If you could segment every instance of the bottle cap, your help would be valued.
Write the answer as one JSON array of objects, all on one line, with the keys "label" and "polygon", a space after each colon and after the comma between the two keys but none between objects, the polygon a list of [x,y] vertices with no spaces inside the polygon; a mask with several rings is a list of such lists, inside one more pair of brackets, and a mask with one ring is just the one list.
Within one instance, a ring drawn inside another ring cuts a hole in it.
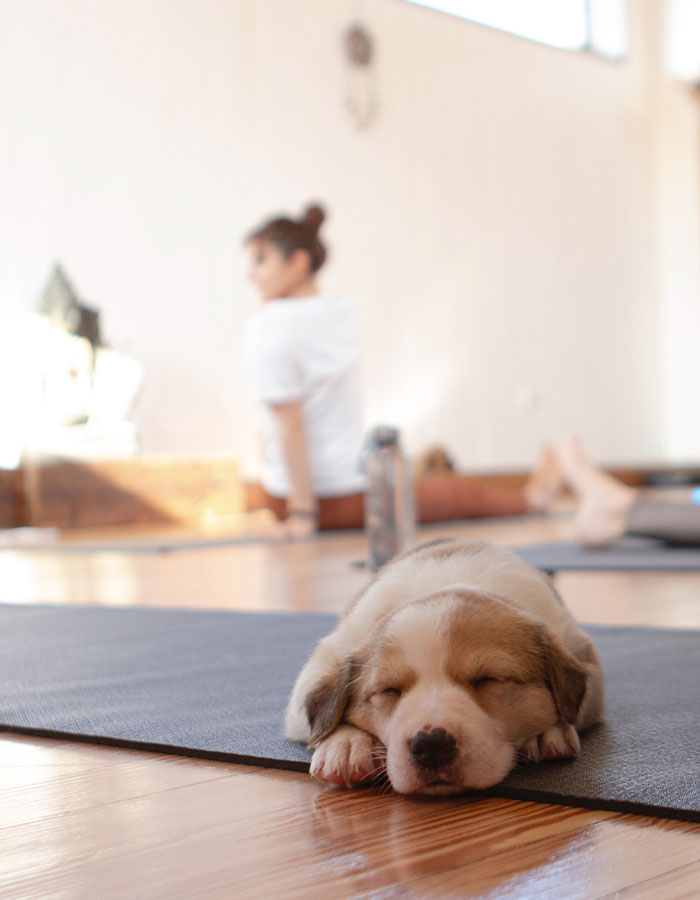
[{"label": "bottle cap", "polygon": [[400,433],[398,429],[394,427],[385,425],[381,425],[376,427],[369,432],[367,443],[368,448],[377,448],[394,446],[398,444]]}]

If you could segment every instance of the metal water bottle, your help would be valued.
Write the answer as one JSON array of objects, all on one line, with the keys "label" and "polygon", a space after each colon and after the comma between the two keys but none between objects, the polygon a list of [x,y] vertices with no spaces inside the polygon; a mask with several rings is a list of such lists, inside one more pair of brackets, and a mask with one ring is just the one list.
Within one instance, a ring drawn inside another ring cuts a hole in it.
[{"label": "metal water bottle", "polygon": [[365,500],[365,529],[368,541],[369,566],[372,571],[376,571],[401,551],[413,540],[415,527],[415,501],[410,468],[401,450],[398,429],[387,426],[380,426],[370,431],[363,457],[363,467],[367,480]]}]

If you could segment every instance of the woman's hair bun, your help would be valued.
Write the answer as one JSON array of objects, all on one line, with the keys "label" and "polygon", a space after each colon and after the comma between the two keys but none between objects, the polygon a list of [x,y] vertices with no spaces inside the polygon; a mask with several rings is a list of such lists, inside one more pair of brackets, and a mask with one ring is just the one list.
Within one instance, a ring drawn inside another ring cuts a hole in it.
[{"label": "woman's hair bun", "polygon": [[318,232],[325,218],[325,211],[318,205],[314,204],[307,207],[302,220],[304,226],[308,228],[314,232]]}]

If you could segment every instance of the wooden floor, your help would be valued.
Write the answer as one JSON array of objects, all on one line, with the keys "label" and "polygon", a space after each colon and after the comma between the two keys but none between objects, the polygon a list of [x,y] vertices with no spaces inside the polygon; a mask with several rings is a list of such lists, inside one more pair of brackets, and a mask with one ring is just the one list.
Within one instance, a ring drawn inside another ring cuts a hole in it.
[{"label": "wooden floor", "polygon": [[[528,898],[565,900],[621,897],[657,900],[700,897],[700,825],[498,799],[415,800],[370,789],[353,793],[325,788],[301,774],[0,734],[0,896],[3,900],[149,898],[236,898],[323,898]],[[352,564],[363,557],[362,536],[328,535],[299,545],[207,547],[164,554],[0,550],[0,592],[4,602],[96,604],[210,608],[338,611],[366,583],[367,573]],[[558,587],[578,618],[586,622],[700,628],[700,574],[577,573],[558,576]],[[423,537],[457,534],[514,543],[568,537],[571,523],[564,518],[492,521],[424,530]]]}]

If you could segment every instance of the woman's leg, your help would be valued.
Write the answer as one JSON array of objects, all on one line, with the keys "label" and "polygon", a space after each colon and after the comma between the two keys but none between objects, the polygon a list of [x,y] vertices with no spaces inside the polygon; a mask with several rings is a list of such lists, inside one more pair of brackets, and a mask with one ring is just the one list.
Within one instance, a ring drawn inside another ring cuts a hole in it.
[{"label": "woman's leg", "polygon": [[638,498],[638,491],[624,484],[594,465],[576,439],[570,436],[560,446],[558,456],[565,478],[576,495],[579,503],[575,519],[575,531],[579,542],[588,545],[600,545],[620,537],[627,532],[627,513]]},{"label": "woman's leg", "polygon": [[482,486],[474,479],[467,476],[453,475],[448,474],[420,477],[416,479],[415,486],[418,522],[430,523],[479,517],[518,515],[528,512],[531,508],[528,503],[524,490],[519,488],[498,488]]},{"label": "woman's leg", "polygon": [[626,534],[652,537],[672,543],[700,546],[700,506],[690,500],[673,502],[646,498],[637,490],[627,486],[595,466],[577,442],[570,437],[560,447],[560,460],[565,476],[580,500],[575,522],[577,535],[582,543],[592,545],[607,543]]},{"label": "woman's leg", "polygon": [[[421,477],[414,482],[418,522],[429,523],[478,517],[520,515],[530,510],[524,491],[520,489],[483,487],[469,477],[449,475]],[[319,530],[360,529],[364,527],[364,494],[319,499]],[[268,495],[260,485],[246,485],[246,507],[248,511],[270,509],[281,522],[286,518],[286,500]]]},{"label": "woman's leg", "polygon": [[319,513],[319,529],[323,531],[332,530],[363,529],[364,525],[364,493],[327,498],[321,498],[318,505]]},{"label": "woman's leg", "polygon": [[495,487],[481,484],[473,477],[443,471],[418,477],[415,483],[419,521],[427,523],[472,518],[518,515],[548,510],[562,489],[564,479],[556,456],[551,448],[543,447],[537,465],[522,488]]},{"label": "woman's leg", "polygon": [[[364,525],[364,493],[328,498],[321,498],[318,503],[318,520],[319,530],[336,530],[361,529]],[[286,499],[271,496],[258,484],[246,484],[245,489],[246,510],[251,511],[263,509],[270,509],[281,522],[286,518]]]},{"label": "woman's leg", "polygon": [[700,506],[688,499],[687,502],[673,502],[640,498],[632,504],[627,514],[626,523],[626,533],[633,535],[652,537],[674,544],[700,546]]},{"label": "woman's leg", "polygon": [[[558,463],[552,451],[545,449],[536,468],[522,488],[495,487],[481,484],[476,478],[452,473],[418,476],[414,481],[417,519],[421,524],[472,518],[519,515],[546,509],[561,489],[561,474]],[[364,493],[319,499],[319,530],[361,529],[364,525]],[[262,509],[270,509],[280,521],[286,518],[286,499],[271,496],[258,484],[246,486],[246,508],[250,511]]]}]

